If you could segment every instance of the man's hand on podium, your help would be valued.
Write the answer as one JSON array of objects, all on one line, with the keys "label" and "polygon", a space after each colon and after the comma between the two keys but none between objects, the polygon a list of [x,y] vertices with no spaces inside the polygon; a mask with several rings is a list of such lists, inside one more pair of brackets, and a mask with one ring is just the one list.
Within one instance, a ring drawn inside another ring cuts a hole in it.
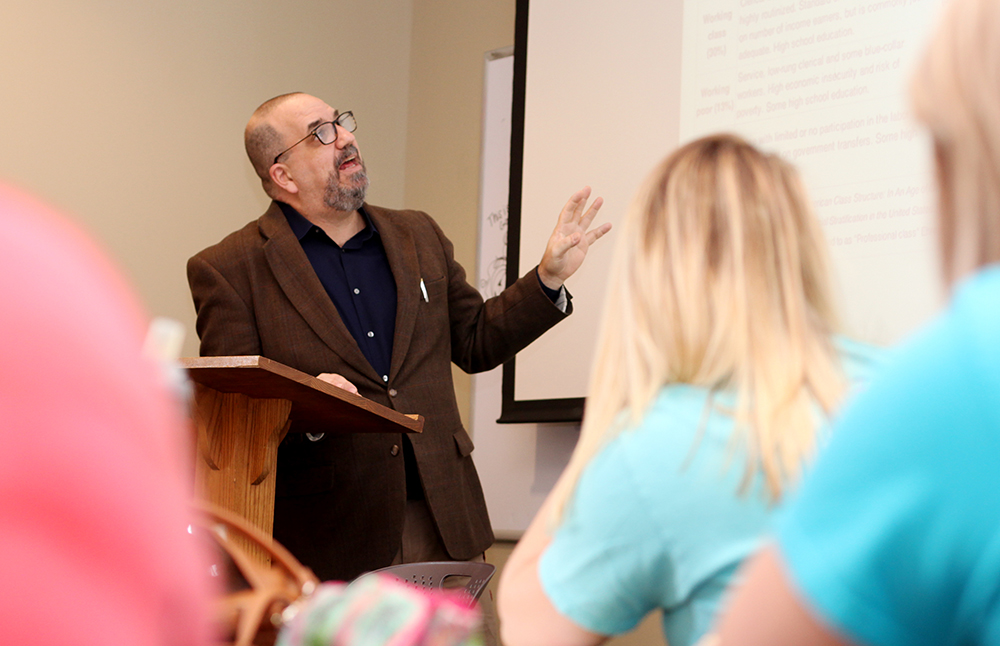
[{"label": "man's hand on podium", "polygon": [[317,378],[354,394],[359,394],[357,387],[341,375],[334,373],[322,373],[317,376]]}]

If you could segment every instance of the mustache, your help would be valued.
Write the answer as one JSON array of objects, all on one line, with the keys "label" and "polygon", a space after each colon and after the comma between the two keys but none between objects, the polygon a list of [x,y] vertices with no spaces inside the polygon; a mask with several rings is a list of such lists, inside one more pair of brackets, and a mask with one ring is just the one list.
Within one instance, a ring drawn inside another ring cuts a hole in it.
[{"label": "mustache", "polygon": [[357,157],[358,161],[363,164],[358,149],[354,144],[351,144],[342,149],[336,160],[336,166],[339,168],[343,161],[349,157],[353,156]]}]

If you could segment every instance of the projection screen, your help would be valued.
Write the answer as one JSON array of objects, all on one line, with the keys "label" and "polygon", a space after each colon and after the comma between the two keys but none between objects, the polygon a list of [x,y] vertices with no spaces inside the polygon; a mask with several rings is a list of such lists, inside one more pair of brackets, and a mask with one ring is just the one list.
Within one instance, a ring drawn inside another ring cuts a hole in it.
[{"label": "projection screen", "polygon": [[[909,74],[940,4],[939,0],[684,0],[607,2],[603,0],[520,0],[518,4],[512,139],[508,282],[537,265],[560,208],[572,192],[587,184],[606,201],[598,221],[619,221],[643,177],[678,144],[718,130],[734,132],[793,161],[803,173],[829,244],[847,332],[876,343],[893,343],[929,316],[942,302],[931,213],[933,202],[928,145],[909,115],[907,92]],[[570,421],[581,417],[615,230],[591,250],[584,267],[567,282],[576,312],[505,366],[502,422]]]}]

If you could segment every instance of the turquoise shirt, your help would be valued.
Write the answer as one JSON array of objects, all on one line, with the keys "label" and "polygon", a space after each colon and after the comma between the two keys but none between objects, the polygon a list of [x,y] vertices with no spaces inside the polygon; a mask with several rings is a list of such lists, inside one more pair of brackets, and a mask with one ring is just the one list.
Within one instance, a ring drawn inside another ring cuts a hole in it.
[{"label": "turquoise shirt", "polygon": [[1000,266],[993,266],[964,283],[956,292],[948,310],[899,351],[866,392],[844,412],[828,448],[778,524],[778,544],[795,586],[826,622],[861,644],[953,645],[1000,644]]},{"label": "turquoise shirt", "polygon": [[[733,397],[716,394],[709,403],[710,392],[703,388],[676,383],[663,388],[638,427],[627,429],[595,456],[582,475],[567,514],[540,560],[539,574],[545,592],[558,611],[589,631],[612,636],[632,629],[650,611],[663,608],[663,629],[670,646],[686,646],[697,640],[710,626],[725,588],[739,562],[760,547],[774,510],[758,477],[745,496],[737,493],[745,467],[745,459],[729,450],[734,420],[724,411],[733,409]],[[865,381],[879,353],[874,347],[845,340],[838,342],[846,375],[855,384]]]}]

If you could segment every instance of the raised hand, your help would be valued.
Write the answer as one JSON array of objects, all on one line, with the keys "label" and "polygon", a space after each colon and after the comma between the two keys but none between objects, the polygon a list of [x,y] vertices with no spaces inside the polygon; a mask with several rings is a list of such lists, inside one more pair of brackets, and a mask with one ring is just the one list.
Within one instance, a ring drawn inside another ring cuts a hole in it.
[{"label": "raised hand", "polygon": [[559,289],[565,281],[582,265],[590,246],[611,229],[611,223],[605,223],[591,230],[588,229],[603,204],[603,198],[597,197],[587,209],[587,201],[591,193],[590,187],[585,187],[571,196],[561,211],[555,228],[547,244],[545,252],[538,268],[539,279],[550,289]]}]

